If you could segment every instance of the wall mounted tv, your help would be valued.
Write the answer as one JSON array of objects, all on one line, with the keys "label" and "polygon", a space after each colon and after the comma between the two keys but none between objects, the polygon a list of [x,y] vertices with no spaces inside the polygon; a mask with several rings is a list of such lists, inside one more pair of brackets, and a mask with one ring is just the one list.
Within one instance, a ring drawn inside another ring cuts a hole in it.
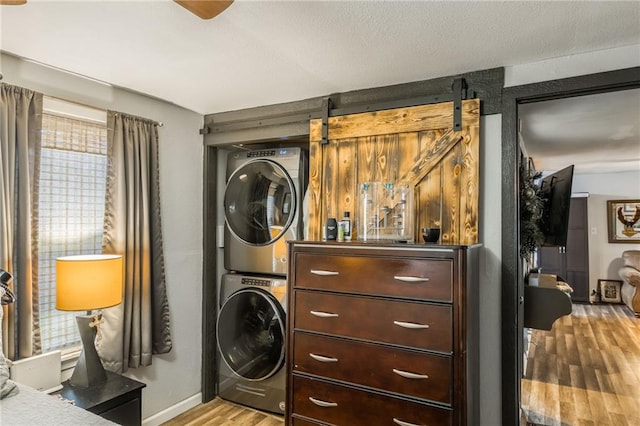
[{"label": "wall mounted tv", "polygon": [[543,209],[542,216],[539,223],[541,232],[544,234],[544,241],[542,246],[566,246],[567,240],[570,204],[571,203],[572,183],[574,167],[573,164],[542,179],[540,186],[540,195],[543,200]]}]

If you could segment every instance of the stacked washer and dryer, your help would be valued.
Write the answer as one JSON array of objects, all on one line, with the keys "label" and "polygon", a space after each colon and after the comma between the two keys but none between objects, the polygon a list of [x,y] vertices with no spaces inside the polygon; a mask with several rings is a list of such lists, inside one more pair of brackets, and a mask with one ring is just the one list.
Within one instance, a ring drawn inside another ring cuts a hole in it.
[{"label": "stacked washer and dryer", "polygon": [[218,372],[218,394],[224,399],[262,410],[283,414],[285,407],[285,362],[287,248],[286,240],[303,239],[303,201],[308,179],[308,153],[300,148],[289,147],[230,153],[227,162],[225,195],[224,266],[228,272],[222,276],[219,288],[219,305],[217,322]]}]

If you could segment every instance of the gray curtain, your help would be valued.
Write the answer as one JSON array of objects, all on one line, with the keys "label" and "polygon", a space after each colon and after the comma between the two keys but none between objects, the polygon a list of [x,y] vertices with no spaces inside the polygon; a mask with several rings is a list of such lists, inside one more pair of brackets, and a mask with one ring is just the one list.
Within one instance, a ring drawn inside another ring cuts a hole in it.
[{"label": "gray curtain", "polygon": [[103,252],[124,255],[124,294],[123,303],[116,307],[103,310],[104,324],[102,328],[103,338],[96,344],[106,369],[116,372],[123,372],[129,369],[152,364],[152,353],[167,353],[172,347],[168,301],[166,290],[159,190],[158,137],[156,122],[109,110],[107,120],[108,156],[107,187]]},{"label": "gray curtain", "polygon": [[2,323],[2,331],[3,347],[7,356],[13,360],[38,354],[40,350],[38,318],[37,253],[37,181],[39,173],[40,143],[42,116],[42,94],[0,82],[0,267],[10,272],[14,277],[13,284],[17,302],[4,307],[4,319]]}]

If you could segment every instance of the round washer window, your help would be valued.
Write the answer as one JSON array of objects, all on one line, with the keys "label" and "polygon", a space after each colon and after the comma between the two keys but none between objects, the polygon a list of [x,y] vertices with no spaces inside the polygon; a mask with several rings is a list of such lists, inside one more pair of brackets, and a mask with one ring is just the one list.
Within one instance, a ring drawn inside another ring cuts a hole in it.
[{"label": "round washer window", "polygon": [[224,361],[233,372],[248,380],[263,380],[275,374],[284,364],[285,320],[284,311],[278,301],[266,291],[260,289],[246,288],[233,293],[223,304],[220,310],[217,325],[217,337],[218,349]]}]

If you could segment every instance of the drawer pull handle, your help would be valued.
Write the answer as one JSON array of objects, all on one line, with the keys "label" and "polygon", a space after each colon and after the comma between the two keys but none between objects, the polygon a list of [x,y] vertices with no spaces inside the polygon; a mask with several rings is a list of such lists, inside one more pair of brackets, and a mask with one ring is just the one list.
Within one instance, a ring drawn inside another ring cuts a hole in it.
[{"label": "drawer pull handle", "polygon": [[339,275],[339,272],[323,270],[317,270],[313,269],[309,271],[311,272],[309,273],[321,276],[332,276]]},{"label": "drawer pull handle", "polygon": [[401,327],[411,329],[428,329],[430,325],[426,324],[421,324],[408,322],[398,321],[393,321],[394,324]]},{"label": "drawer pull handle", "polygon": [[313,311],[313,309],[310,313],[315,316],[323,318],[328,318],[337,317],[340,315],[339,314],[327,312],[317,311]]},{"label": "drawer pull handle", "polygon": [[396,418],[393,418],[393,422],[400,426],[422,426],[420,425],[400,420]]},{"label": "drawer pull handle", "polygon": [[396,369],[391,370],[396,374],[397,374],[403,377],[411,379],[428,379],[429,377],[428,375],[418,374],[405,371]]},{"label": "drawer pull handle", "polygon": [[321,400],[311,397],[307,398],[313,403],[321,407],[337,407],[338,405],[337,403],[333,402],[329,402]]},{"label": "drawer pull handle", "polygon": [[338,359],[333,357],[328,357],[311,353],[309,353],[309,356],[315,360],[322,362],[328,363],[331,362],[338,362]]},{"label": "drawer pull handle", "polygon": [[412,283],[425,282],[429,281],[429,278],[424,277],[406,276],[394,276],[394,279],[397,280],[409,283]]}]

